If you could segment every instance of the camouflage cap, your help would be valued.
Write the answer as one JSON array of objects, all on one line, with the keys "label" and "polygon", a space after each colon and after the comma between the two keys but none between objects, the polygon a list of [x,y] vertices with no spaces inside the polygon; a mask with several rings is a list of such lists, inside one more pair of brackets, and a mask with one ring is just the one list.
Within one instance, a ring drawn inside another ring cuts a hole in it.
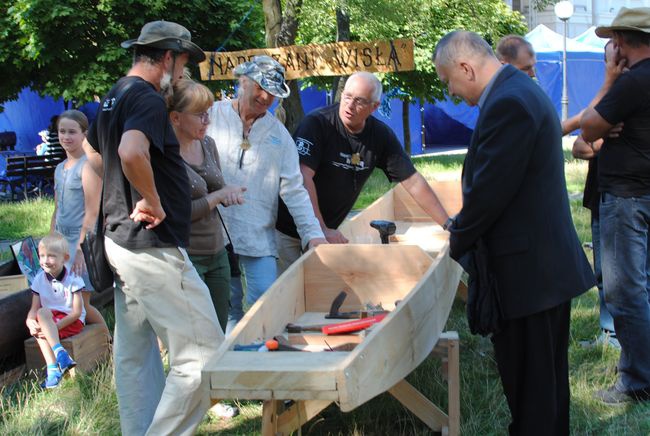
[{"label": "camouflage cap", "polygon": [[259,86],[273,96],[280,98],[285,98],[289,96],[290,91],[285,81],[284,75],[285,71],[281,64],[271,57],[264,55],[259,56],[255,56],[251,61],[245,62],[237,66],[234,70],[235,77],[245,76],[256,82]]}]

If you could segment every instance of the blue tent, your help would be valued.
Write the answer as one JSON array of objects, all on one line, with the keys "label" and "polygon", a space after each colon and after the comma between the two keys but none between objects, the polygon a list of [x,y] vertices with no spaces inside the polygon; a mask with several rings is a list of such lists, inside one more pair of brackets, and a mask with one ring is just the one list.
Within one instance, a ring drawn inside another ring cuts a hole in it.
[{"label": "blue tent", "polygon": [[15,131],[17,136],[16,150],[25,151],[34,151],[37,145],[42,142],[38,134],[39,131],[47,129],[50,122],[51,117],[60,113],[64,110],[64,104],[62,99],[55,100],[51,97],[41,97],[35,92],[28,88],[24,88],[19,94],[16,100],[9,101],[2,103],[4,110],[0,115],[0,131]]},{"label": "blue tent", "polygon": [[[604,79],[605,69],[603,60],[605,39],[601,46],[586,32],[575,39],[567,39],[567,85],[569,104],[569,116],[575,115],[589,104],[600,87]],[[543,25],[539,25],[532,31],[526,35],[527,40],[532,44],[537,54],[536,72],[540,84],[554,103],[559,116],[561,116],[563,46],[563,37]]]},{"label": "blue tent", "polygon": [[[49,96],[43,97],[29,88],[24,88],[19,94],[17,99],[3,102],[4,111],[0,113],[0,132],[7,131],[15,131],[17,137],[16,150],[28,152],[33,152],[38,144],[42,142],[39,132],[47,129],[53,116],[59,114],[65,110],[65,104],[63,99],[55,99]],[[88,117],[90,123],[94,120],[99,103],[90,102],[78,108]]]}]

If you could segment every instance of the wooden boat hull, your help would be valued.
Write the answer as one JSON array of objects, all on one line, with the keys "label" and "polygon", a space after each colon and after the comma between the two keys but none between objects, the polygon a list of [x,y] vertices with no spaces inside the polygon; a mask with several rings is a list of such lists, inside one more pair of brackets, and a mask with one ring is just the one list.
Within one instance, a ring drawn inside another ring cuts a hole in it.
[{"label": "wooden boat hull", "polygon": [[[267,400],[281,399],[337,401],[343,411],[349,411],[392,387],[417,367],[432,351],[446,322],[462,270],[448,255],[446,244],[432,258],[418,246],[394,245],[328,245],[311,250],[288,269],[246,314],[204,370],[210,380],[211,398],[216,399],[230,398]],[[312,347],[335,348],[340,343],[348,343],[351,351],[292,352],[288,351],[260,352],[234,351],[234,346],[259,342],[283,333],[288,323],[316,324],[337,322],[324,318],[337,294],[343,289],[349,293],[340,311],[358,310],[366,302],[379,303],[391,313],[365,334],[337,338],[317,334],[299,335],[299,341],[312,342]]]},{"label": "wooden boat hull", "polygon": [[[386,220],[395,222],[397,228],[396,232],[390,239],[390,243],[417,245],[432,255],[440,251],[447,244],[448,235],[440,226],[432,220],[399,183],[393,188],[358,214],[342,223],[338,230],[352,243],[368,243],[377,244],[381,243],[378,231],[370,226],[370,222],[374,220]],[[462,192],[459,180],[429,182],[442,204],[450,215],[456,215],[462,206]]]}]

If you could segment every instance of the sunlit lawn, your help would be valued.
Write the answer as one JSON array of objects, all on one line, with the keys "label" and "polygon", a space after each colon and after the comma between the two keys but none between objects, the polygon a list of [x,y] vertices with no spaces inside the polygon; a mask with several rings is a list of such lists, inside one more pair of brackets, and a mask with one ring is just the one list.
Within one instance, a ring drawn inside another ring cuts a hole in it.
[{"label": "sunlit lawn", "polygon": [[[108,363],[96,370],[93,374],[66,381],[61,389],[53,392],[41,392],[33,379],[27,378],[3,390],[0,399],[0,434],[119,434],[119,420],[114,392],[111,367]],[[638,404],[615,408],[606,407],[591,398],[594,391],[608,386],[614,381],[617,352],[606,348],[583,349],[578,341],[594,339],[598,333],[598,303],[596,290],[592,290],[573,301],[569,356],[572,396],[572,435],[650,435],[650,405]],[[489,340],[469,334],[462,303],[456,301],[445,329],[458,331],[461,338],[461,418],[463,435],[506,435],[509,415],[498,378]],[[389,395],[383,394],[346,415],[333,405],[303,427],[303,434],[368,435],[405,435],[430,434],[428,428]],[[42,199],[25,204],[0,204],[0,238],[18,238],[29,234],[40,236],[48,232],[52,201]],[[226,421],[209,416],[200,427],[199,434],[259,434],[261,419],[261,405],[258,401],[239,403],[242,412],[239,417]],[[584,162],[572,160],[566,152],[566,177],[574,222],[581,241],[590,241],[589,213],[581,207],[581,193],[587,168]],[[446,407],[446,388],[440,377],[440,361],[430,358],[408,377],[409,381],[442,408]],[[415,159],[416,166],[426,177],[460,174],[463,155]],[[391,187],[382,172],[375,171],[355,206],[362,209]]]}]

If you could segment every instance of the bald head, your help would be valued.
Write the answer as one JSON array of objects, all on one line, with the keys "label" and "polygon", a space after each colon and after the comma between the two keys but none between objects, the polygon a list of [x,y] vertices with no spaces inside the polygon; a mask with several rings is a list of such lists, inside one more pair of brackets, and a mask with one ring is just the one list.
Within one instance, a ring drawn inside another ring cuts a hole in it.
[{"label": "bald head", "polygon": [[433,54],[433,59],[437,73],[441,81],[446,84],[450,95],[462,98],[470,105],[477,105],[483,91],[489,82],[499,69],[501,65],[487,42],[476,33],[464,31],[453,31],[446,35],[439,41]]},{"label": "bald head", "polygon": [[453,31],[445,35],[438,43],[433,53],[433,61],[437,66],[442,65],[450,65],[462,58],[473,58],[479,60],[494,58],[494,54],[491,47],[484,39],[474,32],[464,31]]}]

